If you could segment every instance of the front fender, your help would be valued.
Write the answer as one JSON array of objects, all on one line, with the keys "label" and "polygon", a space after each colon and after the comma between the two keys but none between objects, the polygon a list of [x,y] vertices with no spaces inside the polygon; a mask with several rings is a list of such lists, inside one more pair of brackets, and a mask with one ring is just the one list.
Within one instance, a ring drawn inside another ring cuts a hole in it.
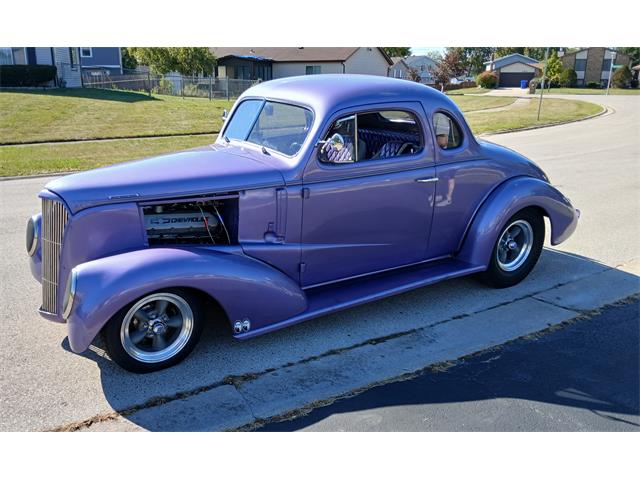
[{"label": "front fender", "polygon": [[487,266],[496,241],[502,229],[509,218],[522,209],[529,207],[537,207],[543,210],[550,221],[551,227],[551,244],[556,245],[566,240],[575,230],[579,216],[579,211],[573,208],[569,200],[556,189],[544,181],[533,177],[518,177],[505,181],[492,192],[479,209],[470,225],[457,258],[472,264]]},{"label": "front fender", "polygon": [[279,271],[247,256],[201,248],[149,248],[115,255],[84,263],[75,267],[76,287],[73,305],[67,322],[70,347],[76,353],[84,351],[109,319],[122,308],[147,293],[165,288],[178,287],[194,288],[210,295],[222,306],[232,324],[237,320],[249,319],[253,329],[294,316],[307,308],[306,296],[293,280]]}]

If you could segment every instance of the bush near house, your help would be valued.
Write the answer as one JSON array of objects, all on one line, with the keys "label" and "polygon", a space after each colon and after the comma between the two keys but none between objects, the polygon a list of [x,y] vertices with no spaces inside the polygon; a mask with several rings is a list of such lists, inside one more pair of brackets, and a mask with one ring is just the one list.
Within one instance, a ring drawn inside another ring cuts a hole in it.
[{"label": "bush near house", "polygon": [[483,88],[491,89],[496,87],[498,79],[496,73],[486,71],[479,74],[476,79],[476,83]]},{"label": "bush near house", "polygon": [[601,88],[601,84],[597,82],[588,82],[586,85],[587,88]]},{"label": "bush near house", "polygon": [[628,66],[624,65],[616,70],[615,71],[612,77],[612,86],[618,88],[628,88],[632,79],[632,74]]},{"label": "bush near house", "polygon": [[36,87],[51,81],[56,77],[57,70],[55,66],[47,65],[0,65],[0,87]]},{"label": "bush near house", "polygon": [[561,87],[572,87],[576,85],[577,79],[577,75],[575,71],[571,68],[567,68],[562,71],[559,76],[559,80],[558,82]]}]

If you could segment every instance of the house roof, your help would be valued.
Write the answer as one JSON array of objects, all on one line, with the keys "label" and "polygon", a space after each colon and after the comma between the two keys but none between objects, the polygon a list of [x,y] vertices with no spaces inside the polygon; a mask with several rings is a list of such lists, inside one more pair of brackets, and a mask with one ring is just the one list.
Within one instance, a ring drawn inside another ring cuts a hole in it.
[{"label": "house roof", "polygon": [[531,65],[539,63],[539,61],[530,57],[518,53],[514,53],[499,58],[492,61],[484,62],[484,65],[492,64],[492,69],[495,70],[514,63],[523,63]]},{"label": "house roof", "polygon": [[405,61],[404,57],[391,57],[392,65],[394,67],[399,64],[404,64],[405,67],[408,67],[407,63]]},{"label": "house roof", "polygon": [[[210,49],[217,58],[233,57],[246,58],[250,58],[258,60],[270,60],[276,62],[341,62],[345,61],[355,53],[360,47],[214,47]],[[389,56],[379,47],[374,47],[379,50],[390,66],[393,63]]]},{"label": "house roof", "polygon": [[439,62],[437,62],[430,57],[426,55],[413,55],[406,58],[405,59],[405,63],[410,66],[417,64],[421,64],[426,63],[431,64],[435,66]]}]

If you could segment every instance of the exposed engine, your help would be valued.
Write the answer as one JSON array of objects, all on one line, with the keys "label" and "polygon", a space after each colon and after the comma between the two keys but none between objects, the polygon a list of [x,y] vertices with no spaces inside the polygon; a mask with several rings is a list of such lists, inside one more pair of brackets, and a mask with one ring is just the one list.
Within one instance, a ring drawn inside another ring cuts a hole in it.
[{"label": "exposed engine", "polygon": [[237,202],[233,201],[218,200],[194,201],[187,201],[147,206],[143,208],[144,222],[148,240],[150,245],[165,244],[231,244],[235,242],[235,219],[231,215],[236,211]]}]

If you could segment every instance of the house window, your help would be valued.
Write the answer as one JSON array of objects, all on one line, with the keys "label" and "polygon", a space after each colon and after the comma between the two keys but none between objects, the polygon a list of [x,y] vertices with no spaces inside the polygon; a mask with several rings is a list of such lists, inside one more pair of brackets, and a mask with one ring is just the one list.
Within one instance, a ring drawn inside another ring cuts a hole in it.
[{"label": "house window", "polygon": [[576,59],[575,61],[575,65],[574,69],[576,72],[581,71],[585,71],[586,67],[586,59]]},{"label": "house window", "polygon": [[12,52],[11,48],[0,48],[0,65],[9,65],[13,64],[13,61]]},{"label": "house window", "polygon": [[26,50],[24,47],[14,47],[12,48],[11,48],[13,56],[13,64],[18,65],[26,65],[27,63]]},{"label": "house window", "polygon": [[81,57],[85,58],[89,58],[92,57],[92,48],[90,47],[81,47],[80,51],[81,53]]},{"label": "house window", "polygon": [[603,73],[604,71],[608,72],[609,71],[611,67],[612,59],[604,59],[603,62],[602,69]]},{"label": "house window", "polygon": [[459,147],[462,143],[462,136],[460,128],[455,120],[450,116],[444,113],[438,112],[434,114],[433,119],[436,141],[438,145],[441,149],[451,149]]},{"label": "house window", "polygon": [[70,65],[73,69],[78,63],[78,52],[76,47],[69,47],[69,53]]},{"label": "house window", "polygon": [[320,74],[321,72],[321,66],[317,65],[307,65],[305,71],[305,75]]}]

